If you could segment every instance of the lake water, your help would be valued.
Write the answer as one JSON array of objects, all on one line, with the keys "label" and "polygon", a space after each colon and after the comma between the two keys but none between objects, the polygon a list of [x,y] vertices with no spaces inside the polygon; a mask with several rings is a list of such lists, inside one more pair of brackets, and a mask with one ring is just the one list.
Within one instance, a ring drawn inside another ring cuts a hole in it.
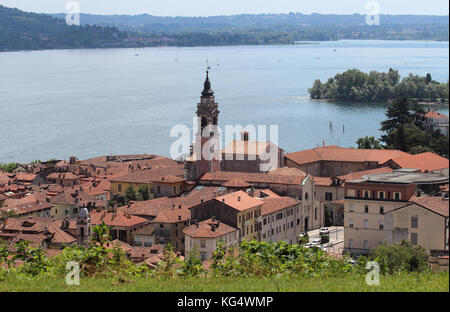
[{"label": "lake water", "polygon": [[[385,105],[337,103],[310,100],[307,91],[315,79],[325,79],[351,68],[357,68],[367,72],[371,70],[387,71],[391,67],[399,70],[402,77],[411,72],[422,75],[430,72],[433,79],[444,82],[448,80],[449,62],[449,42],[344,41],[283,46],[250,46],[171,48],[66,50],[0,53],[0,162],[43,160],[51,158],[66,159],[72,154],[81,159],[107,154],[152,153],[169,156],[170,146],[175,139],[170,137],[170,129],[178,123],[192,127],[192,121],[205,77],[205,60],[209,58],[211,83],[220,109],[219,125],[232,124],[279,125],[279,145],[288,152],[315,147],[325,142],[346,147],[355,146],[356,139],[363,136],[379,136],[380,121],[384,119]],[[448,112],[448,106],[440,109]]]}]

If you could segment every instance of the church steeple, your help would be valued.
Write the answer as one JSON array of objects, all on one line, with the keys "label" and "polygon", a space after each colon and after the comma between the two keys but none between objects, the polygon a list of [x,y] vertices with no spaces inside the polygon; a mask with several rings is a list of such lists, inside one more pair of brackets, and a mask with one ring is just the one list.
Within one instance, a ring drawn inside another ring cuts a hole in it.
[{"label": "church steeple", "polygon": [[206,74],[206,78],[204,84],[204,88],[202,92],[202,96],[206,97],[207,96],[211,96],[215,94],[211,88],[211,83],[209,79],[209,72],[207,69]]}]

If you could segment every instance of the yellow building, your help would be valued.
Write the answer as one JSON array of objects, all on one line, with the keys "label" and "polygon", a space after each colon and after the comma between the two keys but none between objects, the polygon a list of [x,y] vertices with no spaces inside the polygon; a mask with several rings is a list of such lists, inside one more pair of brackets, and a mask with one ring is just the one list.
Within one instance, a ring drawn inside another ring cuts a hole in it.
[{"label": "yellow building", "polygon": [[142,170],[130,173],[120,177],[114,178],[110,180],[111,184],[110,190],[112,196],[116,195],[123,196],[126,194],[126,190],[131,186],[136,193],[138,193],[139,188],[143,186],[147,188],[151,199],[157,197],[171,197],[178,196],[184,192],[186,188],[185,185],[185,179],[181,177],[170,174],[171,168],[167,168],[168,170],[160,171],[162,170]]},{"label": "yellow building", "polygon": [[398,243],[405,239],[411,242],[412,245],[418,245],[428,250],[448,250],[449,238],[449,229],[448,225],[449,209],[449,204],[448,200],[438,197],[413,197],[408,204],[386,213],[385,216],[385,240],[389,243]]},{"label": "yellow building", "polygon": [[222,196],[220,196],[190,208],[191,212],[191,220],[203,221],[213,217],[218,220],[234,228],[238,229],[240,241],[245,240],[258,239],[258,224],[261,215],[264,202],[260,199],[253,197],[242,191],[238,191]]}]

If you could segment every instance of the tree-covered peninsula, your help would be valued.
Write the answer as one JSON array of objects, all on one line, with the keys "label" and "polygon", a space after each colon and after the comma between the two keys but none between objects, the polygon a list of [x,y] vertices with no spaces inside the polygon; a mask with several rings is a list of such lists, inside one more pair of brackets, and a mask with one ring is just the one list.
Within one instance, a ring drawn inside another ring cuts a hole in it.
[{"label": "tree-covered peninsula", "polygon": [[336,75],[323,83],[319,80],[315,80],[313,86],[308,91],[312,99],[320,99],[357,102],[387,102],[396,98],[405,97],[419,101],[434,102],[448,102],[449,92],[449,82],[443,83],[433,80],[430,74],[424,76],[420,76],[410,73],[407,77],[401,78],[397,70],[391,69],[387,72],[372,71],[368,74],[356,69],[352,69]]}]

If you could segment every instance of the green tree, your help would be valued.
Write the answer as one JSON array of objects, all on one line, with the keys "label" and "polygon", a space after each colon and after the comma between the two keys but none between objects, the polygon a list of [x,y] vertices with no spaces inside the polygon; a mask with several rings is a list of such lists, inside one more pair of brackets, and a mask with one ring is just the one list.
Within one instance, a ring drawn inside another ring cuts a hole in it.
[{"label": "green tree", "polygon": [[125,202],[134,201],[137,199],[136,193],[132,185],[129,185],[125,191]]},{"label": "green tree", "polygon": [[383,149],[383,148],[380,143],[381,142],[373,137],[374,136],[369,137],[367,136],[363,138],[359,138],[356,142],[357,146],[358,144],[358,149]]},{"label": "green tree", "polygon": [[108,233],[110,228],[102,221],[103,222],[99,225],[94,226],[92,229],[94,234],[92,238],[93,241],[96,242],[100,243],[100,244],[102,247],[104,243],[110,240],[110,237]]},{"label": "green tree", "polygon": [[380,266],[380,269],[383,274],[392,274],[399,271],[416,272],[426,271],[428,267],[427,263],[428,255],[425,249],[419,246],[413,246],[408,240],[404,240],[398,244],[389,245],[385,243],[371,251],[369,257],[372,261],[377,261]]},{"label": "green tree", "polygon": [[137,199],[140,201],[142,201],[149,200],[150,196],[149,190],[147,185],[141,185],[138,189]]}]

